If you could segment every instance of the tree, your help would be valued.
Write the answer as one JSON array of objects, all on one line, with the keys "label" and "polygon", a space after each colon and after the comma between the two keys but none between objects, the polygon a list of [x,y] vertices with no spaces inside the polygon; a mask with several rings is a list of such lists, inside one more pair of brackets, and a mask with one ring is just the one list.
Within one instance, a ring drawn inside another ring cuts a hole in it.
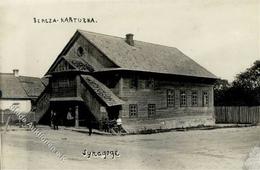
[{"label": "tree", "polygon": [[236,78],[231,85],[228,85],[228,82],[225,80],[221,80],[217,81],[214,87],[215,97],[215,105],[221,105],[225,106],[226,105],[236,105],[243,106],[241,105],[247,106],[260,105],[260,60],[258,60],[254,62],[253,66],[247,69],[243,72],[237,75]]},{"label": "tree", "polygon": [[222,106],[226,104],[227,103],[226,100],[226,96],[225,96],[227,92],[231,85],[229,84],[227,80],[222,79],[218,79],[215,83],[213,88],[214,90],[214,102],[216,106]]},{"label": "tree", "polygon": [[254,90],[260,87],[260,60],[258,60],[254,62],[253,66],[247,69],[246,70],[246,71],[241,73],[237,75],[235,81],[234,79],[233,86],[236,87],[240,87],[247,90]]},{"label": "tree", "polygon": [[240,98],[237,98],[245,104],[250,106],[251,105],[260,105],[260,60],[258,60],[254,62],[253,66],[247,69],[243,72],[237,75],[232,85],[232,88],[238,93],[240,93]]}]

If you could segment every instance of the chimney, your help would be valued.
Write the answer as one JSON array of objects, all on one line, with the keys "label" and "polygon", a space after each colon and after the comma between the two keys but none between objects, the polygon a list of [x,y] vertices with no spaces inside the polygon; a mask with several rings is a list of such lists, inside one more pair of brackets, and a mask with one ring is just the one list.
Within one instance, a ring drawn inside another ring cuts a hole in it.
[{"label": "chimney", "polygon": [[17,69],[13,69],[13,73],[15,77],[19,77],[19,70]]},{"label": "chimney", "polygon": [[128,34],[126,34],[126,41],[129,45],[134,46],[134,42],[133,37],[134,35],[130,33]]}]

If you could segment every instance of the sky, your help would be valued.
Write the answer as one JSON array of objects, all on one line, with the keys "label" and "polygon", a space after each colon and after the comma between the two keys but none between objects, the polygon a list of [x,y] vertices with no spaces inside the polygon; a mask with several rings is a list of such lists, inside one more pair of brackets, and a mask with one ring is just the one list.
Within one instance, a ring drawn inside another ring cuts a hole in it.
[{"label": "sky", "polygon": [[[45,74],[58,55],[77,29],[81,29],[105,34],[123,37],[128,33],[134,33],[134,39],[149,42],[175,47],[220,78],[232,81],[237,74],[252,66],[253,62],[260,59],[260,42],[259,38],[260,18],[260,1],[256,0],[163,0],[86,0],[40,0],[36,1],[30,0],[0,0],[0,72],[12,72],[13,69],[19,69],[21,75],[41,77]],[[58,18],[63,17],[93,18],[98,22],[94,23],[34,23],[33,18]]]}]

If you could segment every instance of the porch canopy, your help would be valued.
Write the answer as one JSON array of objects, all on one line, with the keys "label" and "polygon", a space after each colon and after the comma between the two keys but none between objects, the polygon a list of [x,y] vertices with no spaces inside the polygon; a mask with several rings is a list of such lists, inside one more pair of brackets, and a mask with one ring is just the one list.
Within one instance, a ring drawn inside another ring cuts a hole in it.
[{"label": "porch canopy", "polygon": [[125,102],[117,97],[111,90],[102,83],[96,79],[92,76],[90,75],[81,75],[82,78],[86,83],[94,92],[106,105],[110,107],[112,106],[116,106],[124,104]]}]

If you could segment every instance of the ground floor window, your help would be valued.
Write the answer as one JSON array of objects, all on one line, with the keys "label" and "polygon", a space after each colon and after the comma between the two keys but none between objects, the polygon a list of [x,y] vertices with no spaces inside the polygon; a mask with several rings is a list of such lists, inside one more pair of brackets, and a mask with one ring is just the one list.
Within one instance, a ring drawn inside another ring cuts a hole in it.
[{"label": "ground floor window", "polygon": [[154,104],[148,104],[148,117],[153,117],[156,113],[156,105]]},{"label": "ground floor window", "polygon": [[181,107],[185,107],[187,104],[187,99],[186,92],[185,91],[181,91],[180,94],[180,105]]},{"label": "ground floor window", "polygon": [[138,109],[137,104],[130,104],[129,107],[129,117],[137,117],[138,115]]},{"label": "ground floor window", "polygon": [[192,106],[198,106],[198,95],[197,91],[192,91],[191,98],[191,102]]},{"label": "ground floor window", "polygon": [[174,91],[175,90],[169,89],[167,91],[167,106],[169,107],[173,107],[175,102],[175,98]]},{"label": "ground floor window", "polygon": [[204,91],[203,94],[203,100],[202,98],[203,102],[203,107],[205,107],[209,105],[209,97],[208,92]]}]

